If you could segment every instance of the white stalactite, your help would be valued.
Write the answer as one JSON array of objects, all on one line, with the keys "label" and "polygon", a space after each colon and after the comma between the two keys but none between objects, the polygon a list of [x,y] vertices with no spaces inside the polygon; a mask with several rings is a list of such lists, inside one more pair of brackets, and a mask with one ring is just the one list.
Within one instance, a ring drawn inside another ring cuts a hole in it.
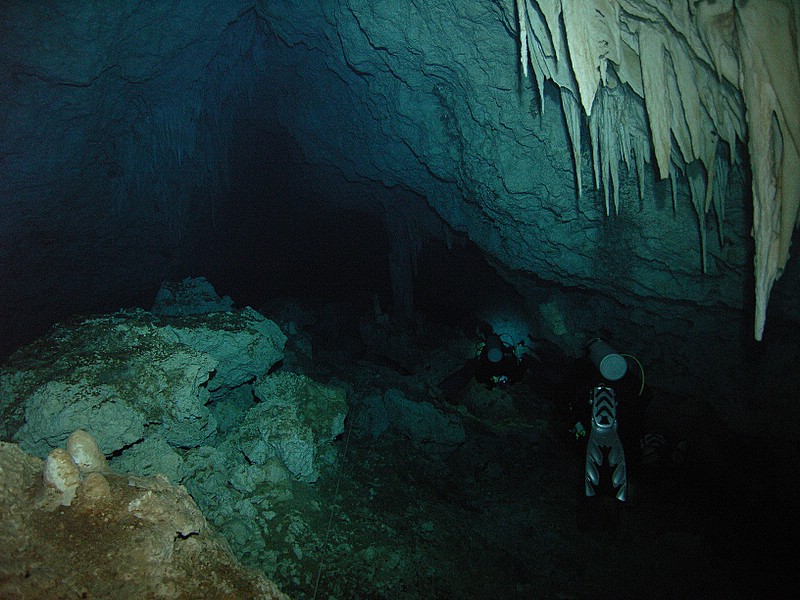
[{"label": "white stalactite", "polygon": [[[523,68],[531,63],[539,91],[547,78],[573,97],[563,102],[573,153],[580,197],[580,129],[575,122],[575,105],[580,105],[589,121],[595,185],[603,188],[608,213],[612,194],[618,211],[618,163],[624,160],[629,170],[636,164],[640,193],[644,194],[643,167],[653,150],[658,176],[671,178],[674,210],[678,169],[687,175],[699,225],[704,269],[706,252],[705,218],[710,207],[715,206],[722,242],[726,169],[718,166],[723,158],[717,153],[720,139],[728,144],[730,164],[736,161],[736,140],[748,140],[753,176],[756,299],[755,338],[761,340],[770,290],[788,261],[790,240],[800,215],[800,62],[800,6],[793,0],[578,0],[517,0]],[[645,102],[649,141],[638,126],[626,126],[639,117],[635,105],[605,96],[609,90],[629,96],[635,95]]]}]

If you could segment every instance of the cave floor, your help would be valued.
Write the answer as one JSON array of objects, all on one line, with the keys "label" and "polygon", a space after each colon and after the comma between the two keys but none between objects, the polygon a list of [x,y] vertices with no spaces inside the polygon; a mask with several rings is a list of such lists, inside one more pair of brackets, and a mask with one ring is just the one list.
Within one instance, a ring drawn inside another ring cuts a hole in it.
[{"label": "cave floor", "polygon": [[[705,590],[710,583],[701,572],[709,559],[680,508],[663,503],[625,507],[609,497],[583,503],[569,474],[580,482],[582,459],[556,456],[560,448],[556,443],[548,449],[549,436],[533,435],[522,427],[491,428],[482,424],[469,428],[467,443],[448,457],[426,456],[408,449],[403,440],[389,439],[376,444],[350,445],[332,519],[329,546],[324,554],[321,589],[330,588],[333,597],[480,598],[538,598],[679,597],[681,589]],[[320,493],[336,491],[324,486]]]},{"label": "cave floor", "polygon": [[[773,432],[772,439],[732,433],[702,408],[703,398],[671,397],[669,391],[656,387],[657,409],[650,416],[654,425],[666,425],[689,443],[686,462],[652,470],[630,467],[628,501],[620,502],[607,494],[587,499],[583,493],[584,446],[574,439],[547,386],[531,377],[507,388],[490,390],[471,381],[455,401],[446,401],[436,385],[474,355],[477,341],[456,328],[426,323],[404,329],[355,306],[290,303],[261,309],[289,334],[281,369],[298,372],[324,384],[345,387],[350,408],[344,431],[317,461],[321,476],[313,483],[289,480],[258,502],[261,546],[237,548],[231,524],[212,522],[242,563],[265,574],[293,599],[475,599],[720,598],[789,597],[799,578],[792,552],[785,550],[798,536],[796,474],[800,472],[797,444]],[[50,589],[52,597],[132,597],[127,591],[164,583],[156,570],[132,587],[117,587],[98,561],[74,564],[84,548],[109,542],[105,527],[90,527],[79,507],[29,521],[45,533],[6,557],[0,582],[30,590]],[[428,403],[463,426],[466,438],[456,447],[446,434],[441,445],[420,444],[415,436],[352,425],[367,399],[383,396],[390,388],[410,402]],[[253,571],[241,571],[222,546],[196,546],[200,551],[184,560],[172,590],[181,597],[198,597],[199,589],[231,588],[230,598],[251,598],[252,594],[232,591],[249,587]],[[43,593],[8,595],[0,590],[0,597],[49,597]],[[46,533],[61,526],[67,537]],[[1,520],[9,533],[16,522]],[[126,561],[139,569],[147,561]],[[125,546],[111,540],[115,552]],[[170,543],[175,534],[166,523]],[[35,573],[27,565],[43,566]],[[95,596],[87,590],[106,590]]]},{"label": "cave floor", "polygon": [[324,469],[320,480],[311,486],[298,486],[285,515],[277,516],[293,534],[268,541],[282,558],[266,573],[294,598],[725,598],[750,597],[750,585],[761,585],[765,562],[752,560],[754,539],[709,494],[716,482],[709,481],[704,467],[689,460],[681,469],[631,476],[629,501],[623,503],[607,496],[583,497],[583,448],[575,445],[554,416],[555,407],[524,382],[507,389],[488,391],[474,383],[464,404],[449,404],[438,398],[429,383],[457,364],[464,340],[450,330],[438,330],[435,336],[382,331],[378,336],[362,336],[363,346],[338,334],[334,345],[315,338],[314,361],[293,353],[291,338],[284,368],[302,370],[314,378],[347,385],[350,392],[368,387],[404,389],[408,399],[431,402],[443,411],[461,416],[467,439],[457,450],[441,453],[423,451],[410,440],[389,431],[376,438],[354,435],[348,427],[338,441],[338,460]]}]

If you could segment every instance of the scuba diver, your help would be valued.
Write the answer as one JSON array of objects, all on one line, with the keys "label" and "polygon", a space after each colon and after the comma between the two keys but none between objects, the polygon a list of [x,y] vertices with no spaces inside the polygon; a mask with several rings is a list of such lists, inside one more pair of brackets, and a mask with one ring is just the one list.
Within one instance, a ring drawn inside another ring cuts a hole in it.
[{"label": "scuba diver", "polygon": [[627,500],[630,469],[641,469],[640,474],[664,471],[663,467],[679,465],[685,459],[687,448],[685,440],[672,445],[663,434],[653,432],[648,429],[647,409],[653,398],[653,390],[646,384],[644,368],[634,355],[617,353],[604,339],[594,338],[586,345],[584,355],[574,361],[559,385],[562,405],[566,407],[569,431],[576,440],[585,441],[584,493],[591,498],[601,491],[612,493],[620,502]]},{"label": "scuba diver", "polygon": [[635,356],[616,352],[609,343],[600,338],[590,340],[580,358],[571,358],[555,343],[542,339],[528,339],[515,345],[507,342],[498,334],[490,330],[472,358],[460,369],[443,380],[438,386],[447,401],[456,403],[461,393],[474,379],[490,389],[501,388],[518,382],[525,378],[532,392],[555,402],[564,418],[570,437],[585,446],[584,479],[583,491],[586,497],[611,495],[621,502],[627,501],[630,470],[654,473],[665,470],[661,467],[680,464],[686,453],[685,441],[673,446],[664,435],[648,430],[648,408],[654,396],[652,388],[646,383],[644,368]]},{"label": "scuba diver", "polygon": [[526,374],[528,367],[529,355],[523,351],[518,354],[517,347],[506,343],[497,333],[491,333],[487,337],[477,357],[470,361],[474,371],[474,377],[478,382],[483,384],[489,389],[496,387],[501,387],[521,381]]},{"label": "scuba diver", "polygon": [[646,410],[653,396],[651,388],[646,385],[642,365],[634,356],[618,354],[605,340],[596,337],[586,345],[584,355],[575,361],[562,381],[563,403],[568,407],[571,423],[570,432],[578,439],[586,439],[584,489],[586,497],[592,497],[601,489],[609,490],[620,501],[627,500],[629,464],[638,462],[639,441],[645,434]]},{"label": "scuba diver", "polygon": [[517,344],[508,343],[497,333],[490,331],[477,349],[476,356],[466,361],[463,367],[440,382],[438,386],[447,400],[452,403],[456,402],[460,394],[469,384],[473,378],[489,389],[502,388],[520,381],[525,377],[533,359],[523,341]]}]

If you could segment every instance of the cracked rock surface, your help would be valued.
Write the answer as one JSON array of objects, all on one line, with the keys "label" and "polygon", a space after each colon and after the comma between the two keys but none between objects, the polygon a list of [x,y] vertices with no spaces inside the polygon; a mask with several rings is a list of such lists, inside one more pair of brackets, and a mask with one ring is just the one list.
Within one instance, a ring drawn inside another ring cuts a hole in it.
[{"label": "cracked rock surface", "polygon": [[107,473],[105,486],[93,485],[94,477],[85,478],[70,506],[62,506],[57,491],[42,485],[42,461],[23,452],[17,445],[0,442],[0,542],[5,550],[0,556],[0,597],[10,599],[55,598],[164,598],[174,599],[205,598],[287,598],[262,574],[243,567],[235,558],[224,540],[209,528],[202,514],[184,488],[170,484],[162,477],[138,477]]}]

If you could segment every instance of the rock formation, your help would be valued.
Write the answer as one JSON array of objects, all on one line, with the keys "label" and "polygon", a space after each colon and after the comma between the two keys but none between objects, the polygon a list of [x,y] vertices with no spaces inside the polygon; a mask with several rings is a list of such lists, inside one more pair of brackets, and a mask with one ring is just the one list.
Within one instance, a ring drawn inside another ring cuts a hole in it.
[{"label": "rock formation", "polygon": [[[47,336],[18,351],[0,371],[0,411],[3,437],[19,441],[21,448],[44,458],[44,483],[62,506],[70,508],[84,500],[102,498],[115,483],[108,466],[118,473],[157,477],[160,485],[183,484],[218,531],[234,544],[237,557],[247,556],[252,564],[276,564],[277,554],[266,541],[279,535],[274,529],[275,506],[293,495],[296,486],[316,482],[322,468],[336,461],[337,451],[332,442],[343,432],[347,406],[344,389],[319,383],[301,374],[277,370],[286,338],[276,324],[251,308],[162,318],[141,310],[92,317],[59,325]],[[159,496],[147,493],[127,504],[135,513],[151,514]],[[186,536],[196,527],[187,521]]]},{"label": "rock formation", "polygon": [[704,219],[713,203],[719,217],[724,214],[723,193],[717,174],[721,161],[734,162],[737,142],[748,141],[753,179],[756,300],[755,339],[762,339],[770,290],[787,263],[789,246],[800,212],[800,127],[796,116],[800,110],[800,64],[797,41],[800,12],[795,2],[782,0],[685,2],[610,0],[517,0],[522,68],[527,76],[530,67],[541,92],[544,79],[558,84],[572,142],[579,193],[581,189],[581,136],[578,109],[588,118],[596,186],[604,188],[607,213],[612,189],[615,203],[619,202],[620,164],[635,167],[643,192],[643,166],[654,154],[659,177],[675,179],[677,170],[687,175],[701,231],[705,231]]},{"label": "rock formation", "polygon": [[[6,550],[0,554],[0,596],[10,600],[38,598],[151,598],[188,599],[192,598],[281,599],[287,598],[263,574],[245,568],[237,562],[225,541],[208,526],[202,514],[184,488],[172,485],[162,477],[145,477],[93,471],[80,476],[80,469],[66,449],[55,449],[45,462],[22,451],[17,445],[0,442],[0,542]],[[78,435],[84,445],[92,446],[92,438],[83,432]],[[74,455],[80,461],[84,455],[78,452]]]}]

